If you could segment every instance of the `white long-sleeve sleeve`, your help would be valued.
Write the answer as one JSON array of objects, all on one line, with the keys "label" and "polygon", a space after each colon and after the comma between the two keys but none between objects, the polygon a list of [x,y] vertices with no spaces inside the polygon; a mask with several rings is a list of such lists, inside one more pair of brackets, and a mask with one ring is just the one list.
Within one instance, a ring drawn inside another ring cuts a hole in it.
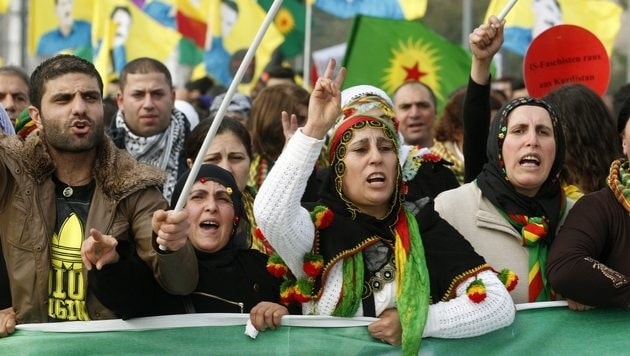
[{"label": "white long-sleeve sleeve", "polygon": [[305,135],[299,128],[286,146],[263,183],[255,199],[253,209],[256,222],[265,237],[282,258],[296,277],[303,277],[304,273],[302,268],[304,254],[312,249],[314,234],[314,226],[308,211],[301,206],[300,200],[306,188],[308,178],[312,172],[317,159],[324,144],[324,140],[319,140]]},{"label": "white long-sleeve sleeve", "polygon": [[[305,135],[299,129],[287,145],[264,181],[254,201],[254,215],[259,228],[296,277],[303,277],[304,273],[302,268],[304,254],[312,250],[315,230],[309,212],[301,206],[300,199],[306,187],[308,179],[325,141],[315,139]],[[492,271],[485,271],[478,274],[485,284],[487,297],[483,302],[477,304],[471,301],[466,294],[466,288],[475,278],[466,279],[457,289],[455,298],[446,302],[440,302],[429,307],[427,322],[422,337],[460,338],[480,335],[509,325],[513,322],[515,311],[513,301],[503,285]],[[334,310],[341,285],[341,262],[331,270],[321,299],[317,308],[317,314],[329,314]],[[304,310],[309,313],[313,305],[308,302]],[[322,304],[322,300],[331,302]]]},{"label": "white long-sleeve sleeve", "polygon": [[466,295],[466,287],[476,279],[472,276],[459,285],[456,291],[456,297],[448,301],[430,305],[426,324],[423,333],[423,337],[454,338],[461,338],[477,336],[508,326],[513,322],[515,315],[515,307],[512,299],[505,287],[493,271],[483,271],[477,275],[477,278],[482,279],[486,289],[486,298],[480,303],[475,303]]}]

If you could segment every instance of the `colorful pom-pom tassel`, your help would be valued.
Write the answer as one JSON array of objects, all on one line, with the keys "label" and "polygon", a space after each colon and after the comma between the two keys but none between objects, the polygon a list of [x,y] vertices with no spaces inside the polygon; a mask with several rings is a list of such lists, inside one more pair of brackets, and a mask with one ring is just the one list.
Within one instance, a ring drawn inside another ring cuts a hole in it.
[{"label": "colorful pom-pom tassel", "polygon": [[304,254],[303,265],[303,269],[307,276],[314,278],[321,274],[324,265],[322,256],[318,254],[310,253],[311,252]]},{"label": "colorful pom-pom tassel", "polygon": [[486,297],[486,287],[481,279],[476,279],[467,287],[466,292],[470,300],[475,303],[479,303],[483,301]]},{"label": "colorful pom-pom tassel", "polygon": [[518,283],[519,278],[518,277],[514,272],[508,269],[502,269],[498,276],[498,277],[505,286],[508,291],[512,291],[516,286]]},{"label": "colorful pom-pom tassel", "polygon": [[293,280],[286,280],[281,284],[280,289],[280,299],[283,304],[288,305],[294,302],[295,302],[295,281]]},{"label": "colorful pom-pom tassel", "polygon": [[429,152],[430,153],[426,153],[422,156],[422,160],[425,161],[429,161],[435,163],[440,162],[442,159],[442,157],[436,154]]},{"label": "colorful pom-pom tassel", "polygon": [[304,303],[309,301],[312,299],[311,295],[313,287],[313,280],[309,278],[301,278],[298,279],[294,289],[294,300],[300,303]]},{"label": "colorful pom-pom tassel", "polygon": [[281,278],[287,275],[288,268],[280,256],[276,253],[275,253],[269,257],[266,267],[268,272],[272,275],[277,278]]},{"label": "colorful pom-pom tassel", "polygon": [[325,229],[330,226],[333,220],[334,216],[333,212],[329,209],[327,207],[319,205],[320,206],[316,206],[310,214],[316,229]]}]

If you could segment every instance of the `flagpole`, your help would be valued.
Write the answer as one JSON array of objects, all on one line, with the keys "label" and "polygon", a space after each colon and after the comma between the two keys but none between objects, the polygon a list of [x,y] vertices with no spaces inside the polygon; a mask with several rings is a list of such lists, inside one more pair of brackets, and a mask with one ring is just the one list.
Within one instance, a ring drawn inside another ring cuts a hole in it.
[{"label": "flagpole", "polygon": [[502,10],[497,16],[498,20],[501,21],[506,17],[509,12],[516,3],[519,0],[511,0]]},{"label": "flagpole", "polygon": [[312,11],[312,5],[311,1],[306,1],[305,14],[305,31],[303,59],[303,87],[308,91],[310,87],[310,63],[311,41],[311,33]]},{"label": "flagpole", "polygon": [[188,197],[189,192],[194,182],[208,148],[215,135],[232,98],[235,93],[261,42],[266,32],[276,15],[283,1],[281,0],[274,0],[274,1],[268,12],[251,45],[248,49],[236,73],[214,118],[211,126],[198,153],[178,201],[174,210],[179,211],[182,209]]},{"label": "flagpole", "polygon": [[[201,147],[196,157],[176,205],[174,211],[181,211],[187,200],[190,191],[195,180],[209,146],[217,131],[223,119],[223,117],[243,77],[253,58],[266,32],[276,15],[283,1],[281,0],[274,0],[261,26],[256,34],[252,43],[248,49],[225,95],[217,112]],[[165,246],[159,245],[160,250],[166,250]]]},{"label": "flagpole", "polygon": [[467,49],[469,45],[468,39],[469,35],[472,31],[472,0],[462,0],[462,5],[463,9],[462,14],[462,46]]},{"label": "flagpole", "polygon": [[[495,60],[497,64],[497,78],[502,78],[504,75],[505,58],[501,52],[498,52],[495,57]],[[510,0],[502,10],[497,16],[499,21],[503,21],[509,12],[511,10],[518,0]]]}]

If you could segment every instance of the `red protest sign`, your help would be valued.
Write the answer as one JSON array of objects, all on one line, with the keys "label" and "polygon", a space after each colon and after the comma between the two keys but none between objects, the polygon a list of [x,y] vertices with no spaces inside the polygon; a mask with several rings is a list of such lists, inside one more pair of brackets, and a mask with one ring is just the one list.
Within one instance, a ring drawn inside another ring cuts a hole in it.
[{"label": "red protest sign", "polygon": [[565,24],[551,27],[536,37],[532,42],[529,47],[524,60],[524,81],[530,97],[542,97],[552,90],[566,83],[580,83],[590,88],[601,95],[605,94],[610,78],[610,64],[608,55],[601,41],[589,31],[579,26]]}]

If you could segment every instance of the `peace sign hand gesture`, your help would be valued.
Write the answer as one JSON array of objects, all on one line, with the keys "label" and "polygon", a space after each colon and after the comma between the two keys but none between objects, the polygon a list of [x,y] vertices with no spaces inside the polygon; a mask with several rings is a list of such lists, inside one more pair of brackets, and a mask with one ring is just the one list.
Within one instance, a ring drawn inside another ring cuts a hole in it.
[{"label": "peace sign hand gesture", "polygon": [[328,131],[334,124],[341,113],[341,93],[340,89],[346,74],[346,68],[340,68],[338,75],[334,79],[334,72],[336,65],[335,59],[331,59],[328,64],[324,75],[317,80],[315,87],[310,97],[307,122],[303,129],[305,135],[319,139],[323,139]]}]

